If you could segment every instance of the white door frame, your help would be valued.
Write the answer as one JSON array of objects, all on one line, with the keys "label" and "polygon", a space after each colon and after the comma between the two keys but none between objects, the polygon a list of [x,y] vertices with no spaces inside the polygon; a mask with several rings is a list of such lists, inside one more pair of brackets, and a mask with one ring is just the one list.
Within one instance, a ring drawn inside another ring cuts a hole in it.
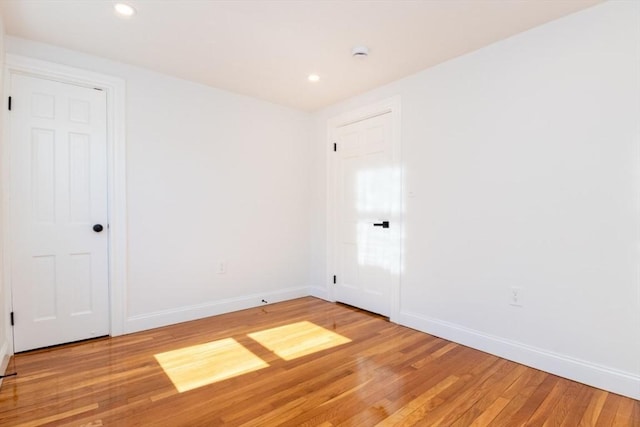
[{"label": "white door frame", "polygon": [[[109,243],[108,256],[110,331],[111,337],[124,334],[126,275],[126,244],[127,240],[126,215],[126,175],[125,162],[126,158],[125,131],[125,83],[122,79],[85,70],[13,54],[7,54],[5,59],[4,94],[11,97],[11,75],[20,74],[59,82],[100,89],[106,92],[107,106],[107,164],[108,226],[107,230]],[[12,222],[10,206],[10,172],[11,144],[9,140],[10,134],[10,112],[3,105],[2,163],[2,198],[1,205],[3,222],[1,239],[4,269],[3,273],[4,293],[7,297],[4,302],[6,314],[11,311],[12,292],[11,273]],[[13,340],[10,340],[10,353],[13,354]],[[13,329],[7,333],[7,337],[13,337]]]},{"label": "white door frame", "polygon": [[392,201],[392,210],[397,213],[397,226],[393,228],[398,231],[393,235],[392,244],[396,246],[395,251],[398,255],[399,271],[392,276],[390,321],[397,323],[400,310],[400,290],[403,261],[403,237],[404,233],[403,202],[403,175],[401,165],[401,100],[399,95],[389,99],[351,111],[343,113],[328,120],[327,125],[327,249],[327,296],[330,301],[336,301],[335,288],[333,282],[333,276],[337,270],[337,253],[336,249],[338,240],[337,213],[338,206],[337,197],[337,157],[334,152],[335,137],[337,128],[360,121],[387,113],[391,113],[392,131],[392,166],[399,171],[400,189],[397,199]]}]

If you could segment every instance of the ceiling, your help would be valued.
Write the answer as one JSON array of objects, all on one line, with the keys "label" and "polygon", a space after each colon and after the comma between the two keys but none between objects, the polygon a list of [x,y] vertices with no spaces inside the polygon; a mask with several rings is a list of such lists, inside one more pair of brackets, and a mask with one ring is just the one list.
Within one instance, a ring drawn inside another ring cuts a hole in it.
[{"label": "ceiling", "polygon": [[[518,33],[598,3],[603,0],[370,0],[239,0],[235,1],[179,0],[124,0],[138,11],[130,20],[117,17],[113,10],[114,0],[0,0],[0,10],[8,34],[55,45],[155,70],[166,74],[308,111],[315,110],[411,74]],[[371,51],[368,58],[352,58],[350,49],[357,45],[367,45]],[[306,79],[310,73],[317,73],[321,79],[313,84]]]}]

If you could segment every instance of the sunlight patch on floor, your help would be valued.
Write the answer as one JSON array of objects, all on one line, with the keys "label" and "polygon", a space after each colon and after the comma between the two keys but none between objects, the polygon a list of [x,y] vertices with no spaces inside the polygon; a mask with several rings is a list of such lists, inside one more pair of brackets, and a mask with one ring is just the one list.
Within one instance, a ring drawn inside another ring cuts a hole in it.
[{"label": "sunlight patch on floor", "polygon": [[290,360],[344,344],[351,342],[351,340],[337,333],[330,331],[311,322],[304,321],[248,334],[248,336],[273,352],[284,360]]},{"label": "sunlight patch on floor", "polygon": [[223,380],[268,367],[267,363],[232,338],[227,338],[220,340],[192,346],[158,354],[154,356],[166,374],[180,393],[191,390]]}]

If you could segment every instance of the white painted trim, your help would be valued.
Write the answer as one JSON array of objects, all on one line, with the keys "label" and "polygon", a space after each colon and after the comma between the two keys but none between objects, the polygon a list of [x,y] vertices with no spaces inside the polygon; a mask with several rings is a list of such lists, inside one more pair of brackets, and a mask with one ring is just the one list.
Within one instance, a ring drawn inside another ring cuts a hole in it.
[{"label": "white painted trim", "polygon": [[[109,224],[109,275],[110,297],[110,335],[115,336],[124,334],[124,321],[126,309],[126,269],[127,251],[126,198],[126,152],[125,121],[125,81],[119,78],[63,65],[12,54],[7,54],[5,58],[5,69],[4,86],[6,95],[10,96],[11,76],[16,73],[25,74],[66,83],[101,89],[105,91],[107,99],[107,140]],[[4,126],[2,154],[3,160],[2,176],[3,186],[2,208],[4,213],[4,230],[10,231],[9,204],[8,196],[9,192],[9,120],[7,108],[3,108],[4,114],[3,120]],[[10,233],[3,233],[2,242],[4,250],[4,264],[5,268],[4,279],[6,296],[11,296],[10,265]]]},{"label": "white painted trim", "polygon": [[204,318],[236,311],[265,305],[262,301],[264,298],[270,304],[308,296],[309,294],[307,287],[294,287],[266,293],[254,294],[188,306],[171,309],[133,316],[127,318],[125,328],[125,333],[131,333],[165,326]]},{"label": "white painted trim", "polygon": [[391,113],[392,127],[392,158],[393,166],[399,171],[400,189],[398,199],[393,201],[392,212],[398,212],[397,217],[391,218],[398,226],[395,238],[400,269],[393,277],[391,293],[391,308],[390,321],[397,323],[400,309],[400,298],[401,278],[403,262],[403,247],[402,236],[404,236],[404,175],[402,171],[401,152],[401,99],[399,95],[385,100],[350,111],[329,119],[327,123],[327,204],[326,208],[327,212],[327,270],[326,274],[327,282],[326,300],[335,301],[335,290],[333,282],[333,277],[337,264],[335,247],[337,240],[336,215],[337,217],[336,188],[337,171],[333,145],[335,138],[335,132],[337,128],[343,126],[387,113]]},{"label": "white painted trim", "polygon": [[[2,196],[0,202],[0,210],[2,222],[0,237],[0,243],[2,246],[2,277],[0,280],[3,289],[2,293],[4,297],[1,303],[4,307],[3,311],[7,317],[12,310],[12,295],[10,283],[11,272],[10,266],[11,266],[9,253],[11,232],[9,218],[10,205],[9,194],[9,152],[8,148],[9,144],[9,112],[6,106],[0,104],[2,112],[2,136],[0,142],[0,159],[2,163],[0,171],[0,179],[1,183],[0,194]],[[4,334],[9,346],[7,352],[13,355],[13,342],[12,327],[8,319],[6,318],[0,321],[0,327],[4,327]],[[9,79],[6,64],[3,75],[3,98],[0,102],[4,103],[9,94]]]},{"label": "white painted trim", "polygon": [[634,399],[640,399],[640,376],[630,373],[621,371],[514,341],[483,333],[463,326],[405,311],[400,311],[398,321],[402,325],[476,349],[528,366],[595,387],[630,397]]},{"label": "white painted trim", "polygon": [[313,286],[309,287],[309,295],[314,297],[328,301],[330,301],[327,288],[316,286]]},{"label": "white painted trim", "polygon": [[[7,368],[9,364],[12,352],[9,351],[11,346],[9,341],[4,340],[6,341],[2,343],[2,347],[0,349],[0,375],[5,375],[7,372]],[[0,378],[0,388],[4,379]]]}]

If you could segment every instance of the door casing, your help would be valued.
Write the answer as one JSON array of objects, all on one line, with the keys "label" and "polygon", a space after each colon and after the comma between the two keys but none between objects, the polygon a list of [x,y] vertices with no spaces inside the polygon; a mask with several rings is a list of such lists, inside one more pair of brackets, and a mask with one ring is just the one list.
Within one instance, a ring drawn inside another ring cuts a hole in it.
[{"label": "door casing", "polygon": [[[126,249],[126,202],[125,147],[125,81],[119,78],[18,55],[7,54],[5,62],[4,94],[11,97],[11,76],[21,74],[76,85],[100,89],[106,92],[107,104],[107,168],[108,226],[107,230],[109,243],[108,257],[110,329],[110,336],[122,335],[125,331]],[[3,251],[3,276],[5,313],[12,312],[11,253],[12,242],[9,192],[10,184],[9,168],[11,155],[9,110],[5,107],[3,111],[2,158],[2,237],[0,237]],[[5,336],[12,337],[13,332],[7,318],[7,330]],[[13,340],[9,340],[9,353],[14,353]]]},{"label": "door casing", "polygon": [[392,210],[398,213],[394,219],[398,223],[392,238],[392,245],[396,246],[394,252],[398,254],[398,274],[393,276],[391,282],[391,302],[390,321],[397,323],[400,310],[400,292],[403,258],[403,250],[402,237],[404,233],[404,225],[403,214],[404,210],[403,191],[403,174],[401,164],[401,98],[397,96],[389,99],[344,113],[329,119],[327,123],[327,208],[327,248],[326,253],[327,265],[326,280],[328,292],[326,297],[331,301],[336,301],[335,290],[333,282],[333,276],[337,270],[338,221],[337,184],[338,175],[337,158],[334,154],[334,146],[336,129],[343,126],[387,113],[391,113],[392,131],[391,143],[392,151],[392,166],[399,171],[397,175],[400,182],[397,183],[398,195],[392,201]]}]

